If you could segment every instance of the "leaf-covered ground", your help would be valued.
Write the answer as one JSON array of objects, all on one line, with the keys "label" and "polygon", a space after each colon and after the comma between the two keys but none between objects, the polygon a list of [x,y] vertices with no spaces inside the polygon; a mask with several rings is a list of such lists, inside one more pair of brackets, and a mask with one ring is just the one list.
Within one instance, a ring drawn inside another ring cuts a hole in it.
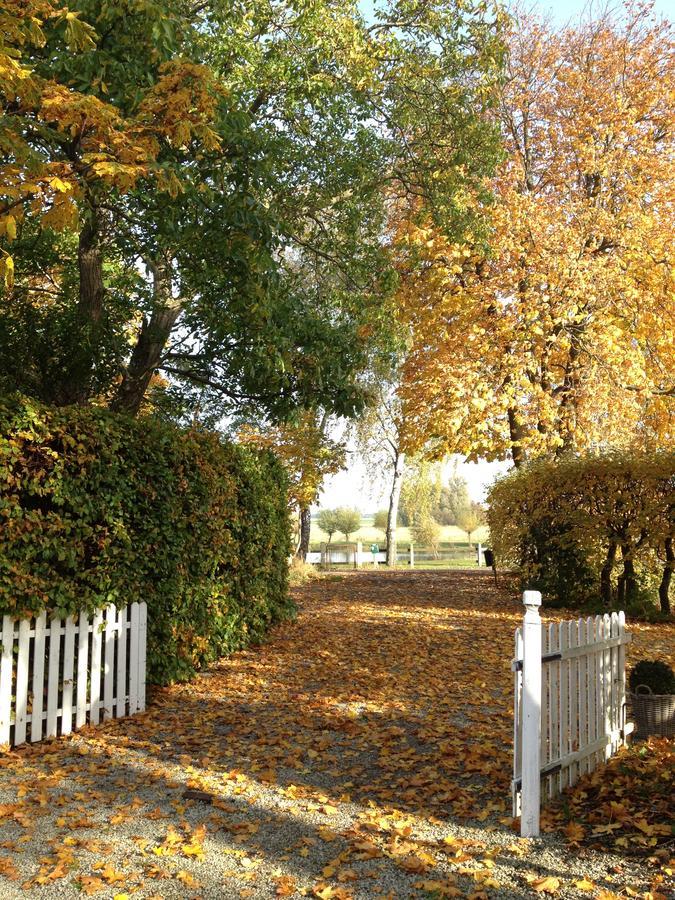
[{"label": "leaf-covered ground", "polygon": [[[299,591],[299,620],[277,628],[266,646],[234,655],[191,684],[158,691],[147,714],[0,756],[0,897],[213,898],[314,896],[319,898],[514,897],[551,893],[561,897],[668,896],[672,886],[674,843],[669,816],[673,787],[673,744],[661,741],[628,749],[545,815],[548,833],[539,841],[520,841],[510,818],[513,632],[522,612],[515,586],[506,580],[496,589],[489,575],[480,573],[361,573],[314,582]],[[674,626],[636,626],[632,655],[672,656],[675,646]]]}]

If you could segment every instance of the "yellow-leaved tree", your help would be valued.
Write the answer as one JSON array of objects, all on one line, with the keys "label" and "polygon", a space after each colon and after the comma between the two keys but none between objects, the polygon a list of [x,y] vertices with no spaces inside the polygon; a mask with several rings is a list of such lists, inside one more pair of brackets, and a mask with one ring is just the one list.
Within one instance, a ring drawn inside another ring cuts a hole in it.
[{"label": "yellow-leaved tree", "polygon": [[239,430],[238,439],[243,443],[272,451],[279,459],[287,472],[289,487],[289,504],[293,513],[297,515],[298,533],[296,555],[304,561],[309,549],[311,521],[311,505],[317,501],[325,477],[343,470],[345,463],[345,445],[329,435],[329,420],[327,416],[314,410],[306,410],[293,421],[263,428],[246,425]]},{"label": "yellow-leaved tree", "polygon": [[420,214],[398,214],[396,229],[400,247],[400,311],[412,338],[401,395],[409,451],[431,442],[438,454],[457,452],[471,457],[511,458],[517,466],[528,458],[588,447],[672,444],[674,432],[675,361],[673,137],[675,107],[672,28],[655,18],[644,4],[629,4],[618,19],[608,14],[556,32],[530,16],[516,13],[509,37],[508,73],[496,105],[507,154],[494,181],[488,246],[451,244]]}]

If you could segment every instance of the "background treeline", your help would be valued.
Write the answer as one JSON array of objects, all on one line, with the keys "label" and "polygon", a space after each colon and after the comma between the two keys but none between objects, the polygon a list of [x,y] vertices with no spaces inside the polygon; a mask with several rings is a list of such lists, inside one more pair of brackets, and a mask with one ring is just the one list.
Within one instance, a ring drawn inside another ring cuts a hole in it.
[{"label": "background treeline", "polygon": [[148,680],[159,683],[188,678],[201,666],[223,654],[260,639],[270,624],[293,613],[287,589],[289,533],[285,475],[274,455],[222,442],[216,435],[196,430],[183,431],[151,419],[135,420],[96,408],[50,408],[20,397],[0,401],[0,614],[25,615],[42,611],[66,614],[144,599],[148,605]]},{"label": "background treeline", "polygon": [[669,588],[675,565],[673,538],[675,519],[675,452],[665,451],[646,454],[622,452],[570,457],[555,461],[538,460],[501,478],[490,490],[488,520],[493,545],[500,563],[519,568],[526,586],[541,590],[550,605],[579,606],[601,602],[605,607],[625,608],[632,612],[650,612],[657,604],[663,614],[670,614]]}]

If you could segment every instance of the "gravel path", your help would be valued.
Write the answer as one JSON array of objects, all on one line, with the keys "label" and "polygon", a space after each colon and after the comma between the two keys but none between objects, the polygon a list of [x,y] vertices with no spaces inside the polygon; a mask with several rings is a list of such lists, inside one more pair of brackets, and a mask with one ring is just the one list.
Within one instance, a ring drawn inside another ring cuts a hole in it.
[{"label": "gravel path", "polygon": [[[662,855],[645,862],[611,853],[569,847],[557,832],[532,842],[519,840],[510,819],[511,650],[513,629],[521,611],[508,582],[497,590],[488,575],[447,572],[410,574],[357,573],[313,583],[299,592],[299,621],[278,627],[266,646],[232,656],[191,684],[157,691],[146,714],[0,756],[0,898],[68,898],[91,894],[103,898],[262,898],[305,895],[322,898],[521,897],[550,888],[560,897],[669,896]],[[638,629],[634,648],[675,649],[675,628]]]}]

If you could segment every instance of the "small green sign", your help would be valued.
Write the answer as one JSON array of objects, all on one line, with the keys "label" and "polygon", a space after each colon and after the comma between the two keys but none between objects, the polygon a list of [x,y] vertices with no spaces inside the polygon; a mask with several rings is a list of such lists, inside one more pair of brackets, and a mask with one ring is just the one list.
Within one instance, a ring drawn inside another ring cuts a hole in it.
[{"label": "small green sign", "polygon": [[379,552],[379,545],[374,543],[375,544],[371,544],[371,553],[376,554],[380,553]]}]

